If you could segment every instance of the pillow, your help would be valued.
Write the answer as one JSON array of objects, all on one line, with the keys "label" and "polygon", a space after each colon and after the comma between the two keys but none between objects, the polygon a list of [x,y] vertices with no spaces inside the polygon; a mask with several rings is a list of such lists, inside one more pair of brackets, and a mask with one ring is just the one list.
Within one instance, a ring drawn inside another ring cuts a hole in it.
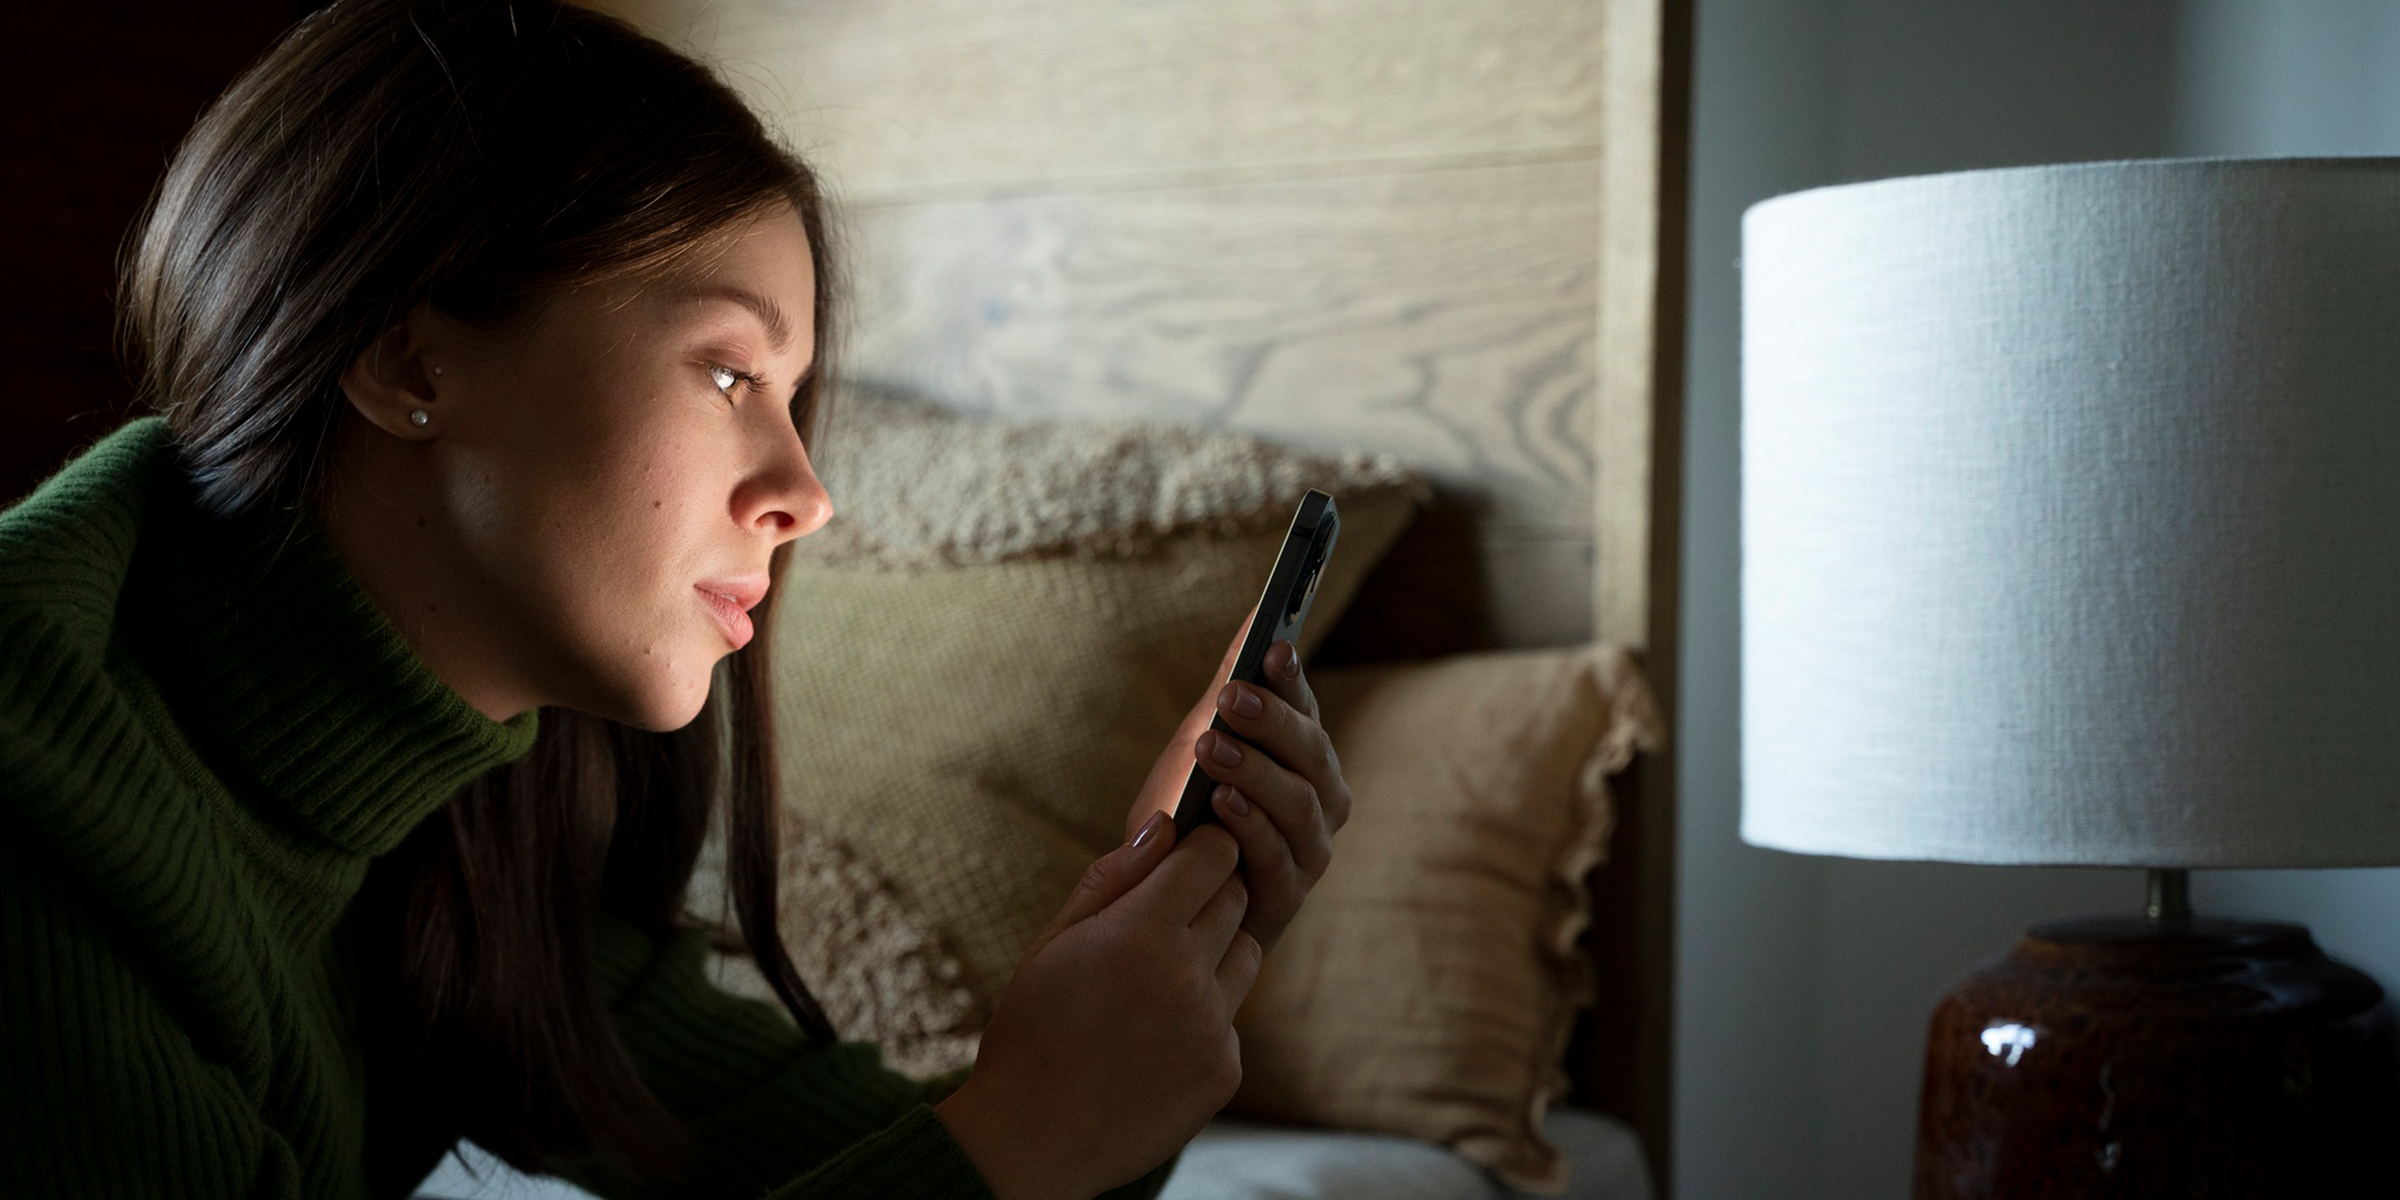
[{"label": "pillow", "polygon": [[1280,1121],[1400,1133],[1451,1146],[1519,1188],[1556,1192],[1565,1184],[1563,1158],[1543,1133],[1545,1108],[1565,1093],[1564,1055],[1577,1011],[1595,999],[1594,967],[1576,944],[1590,917],[1585,877],[1605,857],[1612,816],[1604,778],[1659,741],[1662,721],[1629,655],[1618,648],[1472,654],[1420,664],[1321,670],[1311,677],[1355,798],[1351,820],[1337,839],[1334,861],[1274,951],[1237,1019],[1246,1077],[1230,1111]]},{"label": "pillow", "polygon": [[[965,983],[965,970],[953,948],[843,844],[799,821],[786,820],[781,834],[779,926],[795,967],[844,1040],[879,1042],[884,1062],[903,1073],[929,1078],[972,1062],[990,1009]],[[774,992],[746,955],[712,954],[713,979],[722,989],[777,1005]],[[696,913],[717,929],[731,929],[733,916],[724,904],[722,844],[713,840],[696,876],[694,894],[715,899],[718,909]]]},{"label": "pillow", "polygon": [[[823,469],[839,513],[823,532],[795,543],[773,621],[783,780],[791,823],[837,847],[857,869],[787,872],[787,935],[800,962],[839,962],[841,925],[817,916],[859,906],[858,888],[878,889],[921,928],[926,978],[951,986],[934,961],[949,954],[972,1006],[947,1009],[950,1031],[926,1029],[923,1002],[888,1013],[891,997],[820,995],[829,1010],[861,1014],[844,1036],[906,1043],[896,1054],[934,1071],[972,1060],[971,1031],[1090,861],[1121,841],[1126,812],[1162,747],[1201,692],[1260,589],[1302,492],[1314,485],[1337,495],[1346,527],[1319,586],[1305,643],[1331,629],[1365,574],[1411,519],[1424,485],[1389,459],[1315,457],[1236,435],[1152,424],[983,421],[874,397],[845,397]],[[814,989],[862,988],[861,979],[804,974]]]}]

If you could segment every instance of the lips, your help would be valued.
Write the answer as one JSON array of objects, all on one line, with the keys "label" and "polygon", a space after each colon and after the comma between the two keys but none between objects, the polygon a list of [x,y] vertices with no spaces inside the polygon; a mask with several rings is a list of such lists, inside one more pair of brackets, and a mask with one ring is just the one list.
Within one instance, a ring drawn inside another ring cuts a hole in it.
[{"label": "lips", "polygon": [[748,611],[762,601],[768,590],[770,580],[763,576],[708,580],[695,585],[695,591],[701,596],[704,606],[714,618],[733,650],[739,650],[753,638],[755,631]]}]

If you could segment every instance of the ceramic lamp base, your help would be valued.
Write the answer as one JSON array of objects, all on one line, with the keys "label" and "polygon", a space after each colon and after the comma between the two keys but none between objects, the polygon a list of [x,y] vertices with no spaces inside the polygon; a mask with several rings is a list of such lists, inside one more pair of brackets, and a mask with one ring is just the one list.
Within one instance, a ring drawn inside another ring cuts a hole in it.
[{"label": "ceramic lamp base", "polygon": [[2012,950],[1975,967],[1937,1006],[1931,1025],[1920,1109],[1914,1191],[1916,1200],[2400,1195],[2400,1018],[2376,981],[2323,955],[2302,926],[2203,919],[2098,918],[2038,925]]}]

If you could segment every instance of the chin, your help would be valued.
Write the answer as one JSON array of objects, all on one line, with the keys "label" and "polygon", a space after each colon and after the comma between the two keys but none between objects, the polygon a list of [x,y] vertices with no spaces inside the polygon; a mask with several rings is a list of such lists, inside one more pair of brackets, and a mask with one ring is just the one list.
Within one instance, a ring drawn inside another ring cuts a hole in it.
[{"label": "chin", "polygon": [[633,728],[656,733],[670,732],[687,726],[699,715],[709,698],[713,671],[623,677],[598,704],[573,706]]},{"label": "chin", "polygon": [[696,687],[678,687],[667,693],[653,698],[632,716],[620,719],[621,723],[650,732],[670,732],[687,726],[699,716],[709,697],[708,681],[704,678]]},{"label": "chin", "polygon": [[661,623],[613,637],[594,637],[579,648],[578,684],[563,705],[640,730],[661,733],[682,729],[696,719],[710,697],[717,667],[730,651],[715,629],[661,628]]}]

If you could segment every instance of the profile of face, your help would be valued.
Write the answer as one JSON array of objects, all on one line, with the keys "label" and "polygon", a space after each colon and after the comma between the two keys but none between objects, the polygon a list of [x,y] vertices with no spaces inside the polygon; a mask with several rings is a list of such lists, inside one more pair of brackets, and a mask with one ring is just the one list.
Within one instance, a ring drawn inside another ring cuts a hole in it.
[{"label": "profile of face", "polygon": [[422,306],[354,362],[341,381],[351,407],[338,432],[319,511],[339,555],[436,675],[495,720],[541,705],[564,705],[654,731],[682,727],[700,712],[717,662],[753,637],[748,611],[766,595],[773,550],[822,526],[833,510],[794,424],[792,398],[815,357],[814,276],[802,223],[790,207],[774,206],[716,233],[662,274],[564,291],[506,330],[480,329]]}]

